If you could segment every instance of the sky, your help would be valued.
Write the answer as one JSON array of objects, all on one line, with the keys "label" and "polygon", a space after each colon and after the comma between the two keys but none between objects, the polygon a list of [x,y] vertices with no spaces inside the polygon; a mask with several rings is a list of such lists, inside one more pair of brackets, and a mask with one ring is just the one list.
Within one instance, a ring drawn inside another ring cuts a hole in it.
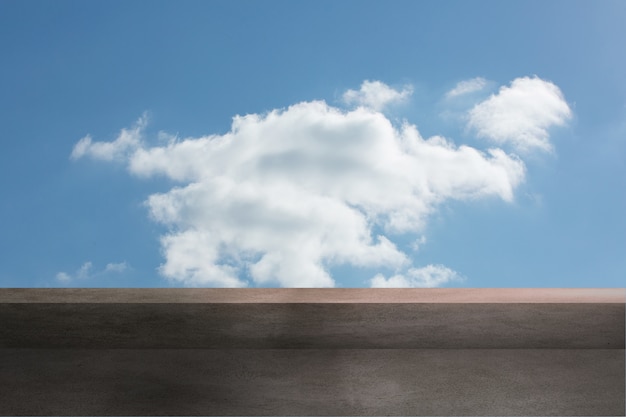
[{"label": "sky", "polygon": [[626,1],[550,1],[314,1],[0,1],[0,254],[0,287],[624,287],[626,282],[626,39]]}]

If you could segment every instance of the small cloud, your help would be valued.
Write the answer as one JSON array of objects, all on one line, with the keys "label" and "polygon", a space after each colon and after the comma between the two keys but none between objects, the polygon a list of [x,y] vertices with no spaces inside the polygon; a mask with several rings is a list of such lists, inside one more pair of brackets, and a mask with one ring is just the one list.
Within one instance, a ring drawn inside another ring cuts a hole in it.
[{"label": "small cloud", "polygon": [[70,281],[71,281],[72,277],[68,274],[64,272],[60,272],[56,274],[56,279],[61,282],[66,283]]},{"label": "small cloud", "polygon": [[70,156],[72,160],[80,159],[85,156],[89,156],[93,158],[107,161],[122,160],[141,146],[143,131],[147,124],[147,115],[145,112],[135,123],[133,127],[129,129],[122,129],[115,141],[111,142],[93,142],[91,136],[87,135],[81,139],[74,147]]},{"label": "small cloud", "polygon": [[92,137],[89,135],[87,135],[82,138],[75,145],[70,156],[70,158],[74,160],[78,159],[82,157],[88,153],[92,145]]},{"label": "small cloud", "polygon": [[467,94],[476,92],[484,89],[487,85],[487,80],[481,77],[477,77],[471,79],[462,81],[458,83],[454,88],[446,93],[446,98],[452,98]]},{"label": "small cloud", "polygon": [[413,90],[412,86],[408,85],[401,90],[396,90],[385,84],[379,81],[366,81],[362,83],[360,90],[347,90],[343,95],[343,101],[349,105],[355,105],[371,109],[372,110],[379,111],[390,104],[402,102],[412,95]]},{"label": "small cloud", "polygon": [[87,279],[89,276],[92,269],[92,263],[90,262],[85,262],[79,269],[76,274],[77,279]]},{"label": "small cloud", "polygon": [[411,268],[403,274],[398,274],[394,275],[389,278],[385,278],[383,274],[378,274],[369,281],[372,288],[429,288],[440,287],[452,281],[462,281],[465,279],[455,271],[442,265],[428,265],[421,268]]},{"label": "small cloud", "polygon": [[56,274],[57,281],[65,284],[77,280],[83,281],[103,276],[112,273],[121,273],[125,271],[129,268],[126,262],[116,263],[109,263],[102,271],[93,271],[93,262],[87,261],[76,270],[74,274],[70,274],[65,272],[60,272]]},{"label": "small cloud", "polygon": [[115,272],[120,273],[125,271],[129,268],[126,262],[122,262],[120,263],[111,263],[107,264],[105,268],[105,272]]},{"label": "small cloud", "polygon": [[427,240],[425,236],[422,235],[421,237],[412,242],[410,246],[413,251],[417,252],[420,248],[422,246],[426,243]]},{"label": "small cloud", "polygon": [[572,117],[572,113],[559,88],[554,84],[536,77],[523,77],[513,80],[509,87],[505,86],[501,87],[498,93],[493,95],[470,110],[468,121],[468,127],[476,132],[479,137],[486,138],[498,146],[509,145],[522,154],[535,150],[549,152],[553,149],[549,139],[548,129],[553,126],[563,126]]}]

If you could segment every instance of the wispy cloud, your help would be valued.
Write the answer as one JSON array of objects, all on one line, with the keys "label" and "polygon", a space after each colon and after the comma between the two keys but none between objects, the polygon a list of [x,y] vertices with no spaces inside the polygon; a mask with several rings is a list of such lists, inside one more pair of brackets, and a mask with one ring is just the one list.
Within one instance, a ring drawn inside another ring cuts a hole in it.
[{"label": "wispy cloud", "polygon": [[403,274],[397,274],[385,279],[384,274],[378,274],[370,280],[370,285],[374,288],[399,288],[422,287],[429,288],[442,286],[454,281],[463,281],[466,279],[455,271],[442,265],[428,265],[421,268],[410,268]]},{"label": "wispy cloud", "polygon": [[364,81],[359,90],[347,90],[342,97],[345,104],[352,105],[356,105],[371,109],[376,111],[380,111],[389,105],[405,101],[413,94],[413,88],[409,85],[403,87],[402,90],[397,90],[379,81]]},{"label": "wispy cloud", "polygon": [[481,77],[478,77],[462,81],[457,83],[455,87],[446,93],[446,98],[452,98],[472,93],[483,90],[487,85],[487,80]]},{"label": "wispy cloud", "polygon": [[72,276],[67,273],[63,272],[60,272],[56,274],[56,278],[59,282],[64,283],[68,283],[72,280]]},{"label": "wispy cloud", "polygon": [[102,270],[94,271],[92,262],[89,261],[85,262],[72,274],[65,272],[60,272],[55,275],[58,282],[65,284],[72,282],[89,280],[95,278],[101,277],[110,273],[121,273],[129,269],[127,262],[115,263],[110,263]]},{"label": "wispy cloud", "polygon": [[553,147],[549,139],[548,129],[553,126],[563,126],[571,118],[572,113],[559,88],[554,84],[536,77],[523,77],[513,80],[510,86],[502,86],[498,93],[493,95],[486,100],[478,104],[469,112],[468,127],[476,132],[478,136],[486,139],[499,146],[511,146],[516,152],[527,153],[531,151],[552,151]]},{"label": "wispy cloud", "polygon": [[122,129],[116,140],[112,142],[93,142],[91,136],[87,135],[80,140],[74,147],[70,156],[73,160],[78,159],[84,156],[90,156],[94,158],[108,161],[119,160],[124,161],[128,156],[141,146],[142,135],[143,131],[147,124],[147,115],[145,112],[130,129]]},{"label": "wispy cloud", "polygon": [[[337,264],[397,271],[389,278],[377,274],[371,285],[438,286],[459,278],[458,274],[440,265],[417,268],[409,256],[393,242],[401,234],[421,236],[430,216],[445,201],[496,197],[510,202],[517,187],[525,179],[525,165],[519,158],[496,148],[483,151],[464,145],[458,146],[448,139],[438,136],[423,138],[415,126],[407,122],[397,127],[383,114],[372,109],[409,94],[394,90],[379,81],[364,83],[360,93],[352,93],[347,97],[370,97],[365,92],[373,85],[377,91],[397,91],[388,98],[354,98],[371,104],[350,110],[333,107],[322,101],[303,102],[280,110],[234,117],[231,130],[225,134],[171,141],[165,145],[149,147],[140,141],[134,151],[124,154],[131,173],[141,177],[164,176],[180,184],[166,192],[150,195],[146,202],[152,219],[168,227],[170,231],[160,238],[165,262],[160,267],[161,274],[172,281],[188,286],[211,286],[234,287],[278,285],[285,287],[331,287],[337,285],[328,270]],[[81,156],[110,161],[107,153],[89,152],[90,147],[106,143],[91,142]],[[427,241],[420,236],[414,249]]]},{"label": "wispy cloud", "polygon": [[123,262],[119,263],[108,263],[105,268],[104,272],[118,272],[118,273],[126,271],[128,268],[128,266],[126,262]]}]

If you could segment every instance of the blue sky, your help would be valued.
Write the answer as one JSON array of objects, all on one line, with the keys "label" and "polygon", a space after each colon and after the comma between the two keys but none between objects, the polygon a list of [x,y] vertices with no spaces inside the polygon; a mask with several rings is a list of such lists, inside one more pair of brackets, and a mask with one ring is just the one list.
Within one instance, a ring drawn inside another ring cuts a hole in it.
[{"label": "blue sky", "polygon": [[2,150],[0,154],[0,287],[336,286],[551,287],[624,287],[626,266],[626,75],[626,3],[622,1],[326,2],[5,1],[0,1],[0,113]]}]

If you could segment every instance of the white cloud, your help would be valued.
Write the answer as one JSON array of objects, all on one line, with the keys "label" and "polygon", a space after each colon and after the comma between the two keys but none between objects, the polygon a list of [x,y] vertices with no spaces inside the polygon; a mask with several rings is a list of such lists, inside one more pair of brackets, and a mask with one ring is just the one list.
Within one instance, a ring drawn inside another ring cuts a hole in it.
[{"label": "white cloud", "polygon": [[462,281],[465,279],[454,271],[442,265],[428,265],[421,268],[411,268],[403,274],[398,274],[394,275],[389,278],[385,278],[382,274],[378,274],[370,280],[370,285],[374,288],[400,288],[423,287],[429,288],[442,286],[453,281]]},{"label": "white cloud", "polygon": [[412,94],[413,90],[412,86],[408,85],[401,90],[396,90],[379,81],[364,81],[358,91],[354,90],[347,90],[342,97],[344,102],[349,105],[353,104],[374,110],[379,111],[391,104],[406,101]]},{"label": "white cloud", "polygon": [[78,270],[76,273],[76,277],[79,279],[84,279],[88,278],[92,269],[92,263],[90,262],[85,262]]},{"label": "white cloud", "polygon": [[458,83],[454,88],[446,93],[446,98],[452,98],[471,93],[475,92],[480,91],[485,88],[487,84],[487,80],[481,77],[478,77],[462,81]]},{"label": "white cloud", "polygon": [[108,161],[119,160],[125,160],[127,156],[141,146],[141,140],[143,131],[147,124],[147,115],[144,113],[136,122],[132,128],[128,129],[122,129],[116,140],[112,142],[93,142],[90,135],[86,135],[75,145],[71,154],[71,159],[78,159],[84,156],[90,156],[94,158]]},{"label": "white cloud", "polygon": [[413,251],[417,252],[427,241],[426,236],[423,235],[416,239],[412,242],[410,246]]},{"label": "white cloud", "polygon": [[[442,137],[422,138],[415,126],[408,123],[396,127],[382,114],[363,107],[347,112],[320,101],[299,103],[281,110],[235,117],[229,133],[172,141],[160,146],[147,147],[141,143],[127,158],[130,173],[141,177],[164,176],[180,183],[169,191],[149,196],[146,204],[153,219],[170,229],[160,240],[165,262],[160,267],[161,274],[172,281],[188,286],[244,287],[249,285],[295,287],[333,287],[335,282],[328,272],[331,266],[346,265],[407,271],[405,277],[411,283],[443,285],[442,269],[411,268],[411,259],[393,243],[398,233],[418,233],[423,230],[430,214],[444,201],[496,197],[511,202],[516,187],[524,180],[525,166],[521,160],[497,148],[483,152],[468,146],[457,146]],[[94,152],[82,154],[97,159],[108,160],[107,156]],[[375,236],[375,228],[383,233]]]},{"label": "white cloud", "polygon": [[64,283],[71,281],[72,277],[68,274],[64,272],[60,272],[56,274],[56,276],[57,280]]},{"label": "white cloud", "polygon": [[99,277],[111,273],[121,273],[127,270],[128,266],[126,262],[116,263],[109,263],[102,271],[94,271],[92,262],[88,261],[82,264],[80,268],[77,269],[73,275],[65,272],[60,272],[56,274],[56,279],[62,283],[66,284],[72,281],[79,280],[83,281]]},{"label": "white cloud", "polygon": [[535,150],[552,151],[552,145],[549,140],[548,129],[553,126],[563,126],[571,117],[572,113],[559,88],[554,84],[536,77],[524,77],[515,79],[509,87],[505,86],[501,87],[498,93],[478,104],[469,112],[468,127],[476,131],[478,136],[486,138],[498,146],[509,145],[518,152],[525,153]]},{"label": "white cloud", "polygon": [[127,270],[128,266],[126,262],[123,262],[119,263],[108,263],[105,268],[105,272],[123,272]]},{"label": "white cloud", "polygon": [[70,274],[65,272],[60,272],[56,274],[56,279],[63,283],[68,283],[71,281],[78,279],[83,280],[88,279],[90,275],[90,271],[92,270],[92,264],[89,260],[81,265],[81,267],[76,270],[74,274]]}]

